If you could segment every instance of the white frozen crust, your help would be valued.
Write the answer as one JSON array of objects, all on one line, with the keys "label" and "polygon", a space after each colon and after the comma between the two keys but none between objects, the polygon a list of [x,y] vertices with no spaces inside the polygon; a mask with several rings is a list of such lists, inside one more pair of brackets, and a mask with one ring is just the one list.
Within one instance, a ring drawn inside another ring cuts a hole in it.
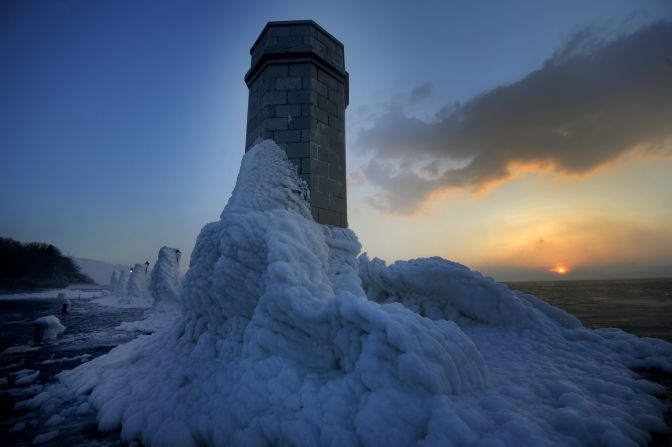
[{"label": "white frozen crust", "polygon": [[[353,231],[317,225],[310,217],[308,206],[301,194],[302,185],[280,149],[268,140],[252,148],[244,157],[236,188],[219,221],[205,226],[197,240],[183,289],[183,313],[179,324],[139,338],[60,376],[63,385],[51,387],[27,405],[48,407],[62,393],[90,394],[89,400],[98,411],[101,430],[120,429],[123,441],[140,440],[147,445],[442,445],[617,445],[646,444],[650,430],[663,429],[662,406],[650,395],[662,388],[637,378],[627,367],[630,361],[672,369],[670,344],[642,339],[616,331],[588,331],[568,315],[527,296],[512,293],[461,266],[436,258],[386,266],[361,258],[363,281],[371,297],[387,303],[379,304],[367,299],[358,276],[359,243]],[[422,306],[423,297],[432,304]]]},{"label": "white frozen crust", "polygon": [[148,296],[147,283],[147,277],[146,268],[145,264],[136,263],[131,274],[128,282],[127,291],[127,296],[130,297],[142,298]]},{"label": "white frozen crust", "polygon": [[359,268],[362,285],[366,291],[369,299],[381,303],[398,302],[422,315],[435,320],[445,319],[455,321],[464,326],[473,322],[521,328],[547,329],[555,332],[558,326],[569,328],[578,328],[582,325],[574,316],[530,295],[512,291],[506,286],[469,269],[463,265],[437,257],[404,261],[397,261],[388,267],[383,260],[375,258],[371,261],[365,252],[359,259]]},{"label": "white frozen crust", "polygon": [[119,276],[114,292],[115,295],[119,297],[124,297],[128,295],[128,286],[130,275],[129,270],[122,270]]},{"label": "white frozen crust", "polygon": [[63,332],[66,328],[55,315],[47,315],[34,320],[33,324],[35,328],[41,330],[42,338],[43,341],[51,341],[55,340],[58,335]]},{"label": "white frozen crust", "polygon": [[110,278],[110,291],[114,292],[116,289],[118,281],[118,275],[116,271],[113,271]]},{"label": "white frozen crust", "polygon": [[243,158],[237,181],[231,196],[225,208],[220,217],[230,214],[276,210],[290,211],[312,220],[308,199],[309,193],[306,183],[298,177],[295,166],[288,160],[284,151],[278,148],[272,140],[264,140],[247,152]]},{"label": "white frozen crust", "polygon": [[176,303],[180,301],[179,263],[180,255],[179,249],[163,246],[159,251],[157,260],[153,267],[149,284],[149,291],[154,299],[154,304],[157,305],[164,302],[171,303]]}]

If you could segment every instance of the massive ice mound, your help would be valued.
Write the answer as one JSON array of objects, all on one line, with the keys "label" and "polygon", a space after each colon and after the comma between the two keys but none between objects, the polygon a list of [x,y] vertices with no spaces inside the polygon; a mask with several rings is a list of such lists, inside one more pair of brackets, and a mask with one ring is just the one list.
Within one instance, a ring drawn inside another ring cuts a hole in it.
[{"label": "massive ice mound", "polygon": [[380,260],[357,259],[361,246],[352,230],[322,226],[311,219],[308,191],[281,149],[268,140],[249,150],[243,159],[237,184],[220,220],[205,226],[197,240],[182,291],[182,314],[177,324],[116,348],[108,354],[60,375],[61,385],[51,387],[33,400],[48,409],[64,393],[73,392],[97,408],[101,430],[121,429],[122,440],[152,445],[367,445],[371,446],[450,445],[620,445],[647,444],[650,431],[664,429],[661,406],[651,394],[662,388],[638,378],[626,365],[629,361],[672,368],[670,344],[629,336],[619,331],[601,332],[585,330],[573,317],[530,296],[515,293],[459,265],[435,258],[385,266]]},{"label": "massive ice mound", "polygon": [[182,253],[177,249],[165,246],[162,246],[159,251],[158,258],[152,270],[149,286],[149,291],[154,300],[154,305],[157,306],[166,303],[178,303],[180,299],[179,261]]},{"label": "massive ice mound", "polygon": [[220,220],[205,226],[197,240],[183,288],[183,315],[177,327],[114,349],[111,353],[62,376],[63,381],[81,393],[91,392],[91,401],[99,409],[101,429],[121,427],[124,440],[139,439],[148,444],[291,444],[295,445],[376,443],[405,444],[426,436],[428,422],[439,415],[446,397],[488,386],[488,371],[476,347],[454,322],[428,320],[396,304],[380,305],[367,300],[359,282],[356,257],[361,246],[351,230],[321,226],[311,219],[307,189],[282,150],[269,140],[248,151],[243,160],[237,184]]},{"label": "massive ice mound", "polygon": [[[473,345],[455,325],[445,321],[438,323],[425,320],[396,306],[377,306],[367,301],[358,281],[355,257],[361,247],[351,230],[325,227],[315,223],[311,216],[306,185],[298,176],[282,150],[268,140],[247,153],[243,162],[237,184],[219,222],[206,226],[198,238],[184,287],[185,317],[183,321],[183,335],[196,341],[206,330],[229,340],[240,340],[243,358],[263,360],[275,356],[295,368],[327,372],[329,376],[357,374],[365,386],[372,390],[392,381],[404,383],[409,390],[422,390],[432,393],[454,393],[484,385],[487,374],[483,363]],[[427,367],[420,371],[410,365],[422,361]],[[380,355],[388,362],[378,362]]]}]

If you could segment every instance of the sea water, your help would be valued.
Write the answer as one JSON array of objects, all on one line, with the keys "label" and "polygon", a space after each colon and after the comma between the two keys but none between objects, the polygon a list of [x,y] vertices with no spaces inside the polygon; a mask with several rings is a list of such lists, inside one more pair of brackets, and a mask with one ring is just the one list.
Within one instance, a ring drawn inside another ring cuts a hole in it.
[{"label": "sea water", "polygon": [[617,327],[639,336],[660,338],[672,343],[672,278],[657,278],[653,279],[560,281],[528,282],[506,283],[510,288],[534,295],[575,315],[586,327],[595,328]]}]

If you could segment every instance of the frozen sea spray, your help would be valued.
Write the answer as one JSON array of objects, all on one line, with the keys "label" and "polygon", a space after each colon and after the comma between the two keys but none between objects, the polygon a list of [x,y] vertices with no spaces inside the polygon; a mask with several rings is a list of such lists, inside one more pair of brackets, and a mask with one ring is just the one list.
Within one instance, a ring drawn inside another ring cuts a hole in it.
[{"label": "frozen sea spray", "polygon": [[117,286],[119,279],[117,272],[118,271],[113,271],[110,278],[109,287],[111,293],[115,293],[117,289]]},{"label": "frozen sea spray", "polygon": [[128,290],[129,274],[128,270],[122,270],[119,275],[118,280],[115,285],[114,294],[119,297],[126,297],[128,294]]},{"label": "frozen sea spray", "polygon": [[437,257],[395,262],[387,267],[384,261],[377,258],[371,260],[364,254],[359,257],[359,270],[362,283],[369,299],[382,303],[398,302],[422,315],[435,320],[444,319],[454,321],[463,326],[473,323],[484,323],[499,326],[556,331],[560,328],[580,328],[581,324],[575,317],[533,296],[514,292],[506,286],[469,269],[463,265]]},{"label": "frozen sea spray", "polygon": [[[111,352],[60,376],[65,389],[88,395],[90,403],[98,410],[101,430],[121,429],[123,441],[139,440],[146,445],[367,445],[374,446],[443,445],[627,445],[648,443],[650,430],[663,430],[662,407],[651,395],[661,388],[639,379],[626,366],[632,361],[672,368],[670,344],[635,338],[618,331],[592,331],[582,328],[574,318],[531,297],[509,291],[460,265],[435,258],[386,266],[382,261],[356,260],[361,246],[352,230],[317,225],[310,216],[308,191],[281,149],[268,140],[252,148],[244,157],[236,187],[219,221],[206,225],[198,236],[182,292],[182,314],[179,323],[115,348]],[[52,388],[34,399],[47,407],[58,391]]]},{"label": "frozen sea spray", "polygon": [[177,249],[165,246],[160,248],[157,260],[152,270],[151,277],[149,283],[149,291],[154,300],[154,305],[160,305],[164,303],[175,304],[179,302],[180,298],[179,261],[181,257],[181,252]]},{"label": "frozen sea spray", "polygon": [[[268,140],[248,151],[243,160],[238,181],[220,221],[206,225],[197,239],[182,292],[184,313],[177,327],[121,347],[61,377],[81,393],[91,391],[91,401],[100,411],[101,428],[109,429],[122,426],[122,438],[157,445],[181,443],[238,444],[260,443],[303,445],[332,444],[355,444],[376,438],[391,446],[420,440],[425,434],[429,420],[441,409],[440,398],[483,388],[488,382],[487,368],[474,344],[453,322],[428,320],[396,304],[382,306],[367,299],[359,283],[357,261],[360,245],[352,230],[321,226],[311,219],[307,188],[282,150]],[[412,415],[405,410],[412,403]]]},{"label": "frozen sea spray", "polygon": [[37,319],[33,322],[34,332],[34,342],[37,344],[54,341],[60,333],[61,333],[66,329],[55,315],[48,315]]},{"label": "frozen sea spray", "polygon": [[140,298],[147,297],[148,293],[147,286],[147,265],[136,263],[132,270],[128,283],[127,294],[128,297]]}]

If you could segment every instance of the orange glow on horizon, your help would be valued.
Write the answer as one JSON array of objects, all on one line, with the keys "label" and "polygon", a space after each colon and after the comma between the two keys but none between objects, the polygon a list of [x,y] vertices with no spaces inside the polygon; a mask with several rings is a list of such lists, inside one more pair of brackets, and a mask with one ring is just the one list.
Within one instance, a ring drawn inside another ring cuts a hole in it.
[{"label": "orange glow on horizon", "polygon": [[569,272],[571,271],[567,265],[563,263],[558,263],[552,268],[547,270],[550,272],[556,273],[559,275],[564,275]]}]

